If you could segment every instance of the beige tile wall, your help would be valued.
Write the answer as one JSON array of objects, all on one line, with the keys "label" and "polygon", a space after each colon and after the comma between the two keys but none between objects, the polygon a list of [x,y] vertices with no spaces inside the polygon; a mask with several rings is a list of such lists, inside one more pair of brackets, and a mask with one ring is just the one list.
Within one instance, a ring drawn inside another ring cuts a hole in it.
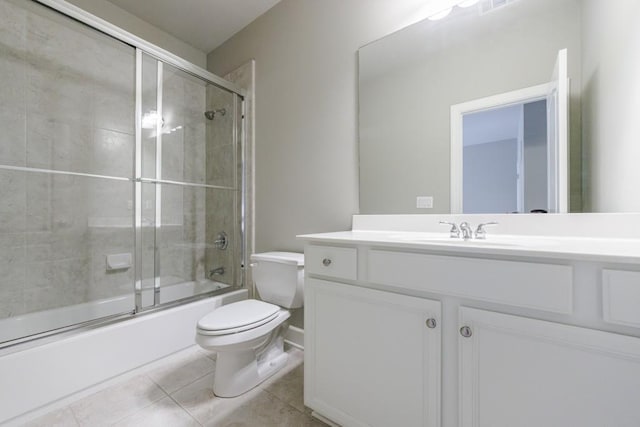
[{"label": "beige tile wall", "polygon": [[[134,253],[133,212],[134,199],[135,101],[135,51],[126,45],[31,2],[0,0],[0,73],[7,84],[0,85],[0,319],[26,313],[133,293],[134,268],[110,271],[106,267],[107,254]],[[217,281],[233,284],[239,273],[239,221],[239,147],[233,140],[233,95],[165,64],[163,78],[162,179],[186,183],[211,184],[231,189],[216,189],[172,184],[143,184],[143,276],[151,287],[157,262],[164,283],[204,280],[209,269],[224,265],[228,272]],[[156,109],[157,60],[145,56],[143,66],[143,113]],[[156,129],[143,129],[143,177],[156,178]],[[229,251],[220,251],[211,247],[217,233],[224,230],[232,238]],[[156,185],[162,186],[162,229],[155,234]],[[211,122],[204,117],[204,110],[222,108],[228,111]],[[74,175],[68,173],[93,174],[102,177]],[[9,170],[5,167],[20,167],[26,170]]]},{"label": "beige tile wall", "polygon": [[[49,11],[34,3],[2,0],[0,4],[0,71],[6,83],[0,87],[0,165],[102,175],[124,178],[133,178],[134,122],[134,52],[132,48]],[[50,173],[33,170],[5,170],[0,170],[0,305],[0,318],[69,305],[132,292],[133,278],[131,270],[106,272],[105,258],[108,253],[133,252],[132,211],[133,184],[129,181]]]}]

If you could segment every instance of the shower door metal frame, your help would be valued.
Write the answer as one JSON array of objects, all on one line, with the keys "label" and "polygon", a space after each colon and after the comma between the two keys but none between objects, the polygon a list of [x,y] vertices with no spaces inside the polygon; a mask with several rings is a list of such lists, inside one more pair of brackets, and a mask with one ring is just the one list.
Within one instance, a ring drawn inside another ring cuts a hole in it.
[{"label": "shower door metal frame", "polygon": [[[142,174],[142,55],[147,54],[157,59],[160,73],[157,86],[162,90],[162,63],[167,64],[198,78],[205,82],[234,94],[234,116],[232,137],[236,144],[240,144],[241,166],[241,174],[240,181],[236,178],[235,186],[240,198],[238,239],[241,249],[239,282],[236,286],[245,287],[245,269],[247,265],[246,220],[246,205],[247,189],[245,163],[246,146],[245,148],[246,129],[245,110],[247,91],[243,88],[218,76],[109,22],[63,0],[32,0],[56,11],[133,47],[136,53],[135,64],[135,117],[134,202],[135,245],[134,250],[134,283],[135,305],[134,313],[145,312],[167,306],[175,306],[174,302],[161,306],[159,299],[159,262],[155,262],[154,287],[154,306],[144,307],[142,303],[142,216],[142,183],[154,183],[159,192],[159,184],[174,184],[208,188],[229,189],[227,187],[203,184],[187,184],[169,180],[145,178]],[[161,198],[156,194],[156,228],[161,223],[157,220],[162,211],[157,204],[161,203]],[[237,101],[241,103],[241,114],[238,118]],[[198,299],[210,294],[195,295],[192,299]],[[158,102],[161,106],[162,101],[160,92]],[[160,131],[157,138],[162,138]],[[241,120],[240,127],[237,120]]]},{"label": "shower door metal frame", "polygon": [[[156,181],[162,181],[162,160],[163,148],[162,144],[163,112],[164,63],[158,59],[157,65],[156,78],[156,111],[157,115],[156,124],[155,168],[155,175]],[[158,184],[154,184],[155,190],[154,247],[154,268],[153,307],[160,305],[160,253],[158,243],[158,235],[162,228],[162,186]],[[136,312],[144,308],[141,306],[136,306]],[[135,153],[141,157],[143,153]],[[136,242],[140,247],[142,242]]]}]

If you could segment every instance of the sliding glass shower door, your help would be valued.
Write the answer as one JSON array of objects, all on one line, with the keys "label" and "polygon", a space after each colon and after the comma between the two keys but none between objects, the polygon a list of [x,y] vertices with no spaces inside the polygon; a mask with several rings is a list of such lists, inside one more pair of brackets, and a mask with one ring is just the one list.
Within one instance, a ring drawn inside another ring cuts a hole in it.
[{"label": "sliding glass shower door", "polygon": [[44,333],[203,295],[242,284],[242,143],[242,97],[160,61],[131,46],[38,3],[26,0],[0,0],[0,105],[0,345]]},{"label": "sliding glass shower door", "polygon": [[138,59],[142,78],[142,91],[138,114],[141,118],[140,143],[141,156],[137,171],[141,189],[140,208],[142,213],[138,231],[142,243],[140,257],[141,263],[137,289],[139,309],[227,287],[239,282],[241,241],[240,224],[241,145],[238,141],[241,129],[242,104],[237,96],[141,52]]},{"label": "sliding glass shower door", "polygon": [[134,179],[133,159],[135,136],[134,116],[135,94],[135,49],[33,2],[2,0],[0,4],[0,74],[4,83],[0,86],[0,320],[0,343],[22,337],[132,310],[134,275],[130,259],[115,260],[113,255],[134,253],[133,217]]}]

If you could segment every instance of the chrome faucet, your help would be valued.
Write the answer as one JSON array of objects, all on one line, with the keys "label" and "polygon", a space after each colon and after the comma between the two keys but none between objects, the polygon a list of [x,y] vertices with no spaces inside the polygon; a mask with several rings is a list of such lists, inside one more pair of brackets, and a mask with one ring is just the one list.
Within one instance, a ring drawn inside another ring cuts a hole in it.
[{"label": "chrome faucet", "polygon": [[494,221],[479,224],[474,232],[472,228],[468,222],[464,221],[459,226],[452,222],[441,221],[438,223],[452,226],[451,227],[450,232],[450,238],[458,238],[462,237],[462,239],[467,240],[473,239],[473,238],[482,240],[486,238],[486,230],[483,228],[486,226],[495,225],[499,223]]},{"label": "chrome faucet", "polygon": [[453,238],[459,238],[460,236],[460,231],[456,224],[451,222],[442,221],[438,222],[441,224],[449,225],[451,226],[450,233],[450,237]]},{"label": "chrome faucet", "polygon": [[473,232],[469,223],[465,221],[461,223],[459,227],[462,234],[462,238],[465,240],[470,240],[473,236]]},{"label": "chrome faucet", "polygon": [[491,221],[493,222],[482,223],[477,226],[475,233],[475,238],[478,239],[486,239],[486,231],[483,227],[490,225],[497,225],[498,223],[499,222]]},{"label": "chrome faucet", "polygon": [[221,266],[221,267],[216,268],[209,271],[208,276],[210,278],[217,275],[224,275],[225,271],[225,268]]}]

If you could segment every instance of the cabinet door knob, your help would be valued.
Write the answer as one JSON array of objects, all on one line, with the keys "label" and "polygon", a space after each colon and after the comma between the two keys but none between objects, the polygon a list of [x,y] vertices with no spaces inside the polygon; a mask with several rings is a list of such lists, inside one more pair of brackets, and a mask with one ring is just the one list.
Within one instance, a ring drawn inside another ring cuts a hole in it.
[{"label": "cabinet door knob", "polygon": [[463,337],[467,338],[472,336],[472,332],[471,328],[467,326],[464,326],[460,328],[460,333]]},{"label": "cabinet door knob", "polygon": [[322,260],[322,264],[326,267],[327,267],[332,263],[331,259],[327,258],[325,258]]},{"label": "cabinet door knob", "polygon": [[430,318],[426,320],[426,326],[431,329],[435,328],[437,326],[437,322],[436,319],[432,318]]}]

